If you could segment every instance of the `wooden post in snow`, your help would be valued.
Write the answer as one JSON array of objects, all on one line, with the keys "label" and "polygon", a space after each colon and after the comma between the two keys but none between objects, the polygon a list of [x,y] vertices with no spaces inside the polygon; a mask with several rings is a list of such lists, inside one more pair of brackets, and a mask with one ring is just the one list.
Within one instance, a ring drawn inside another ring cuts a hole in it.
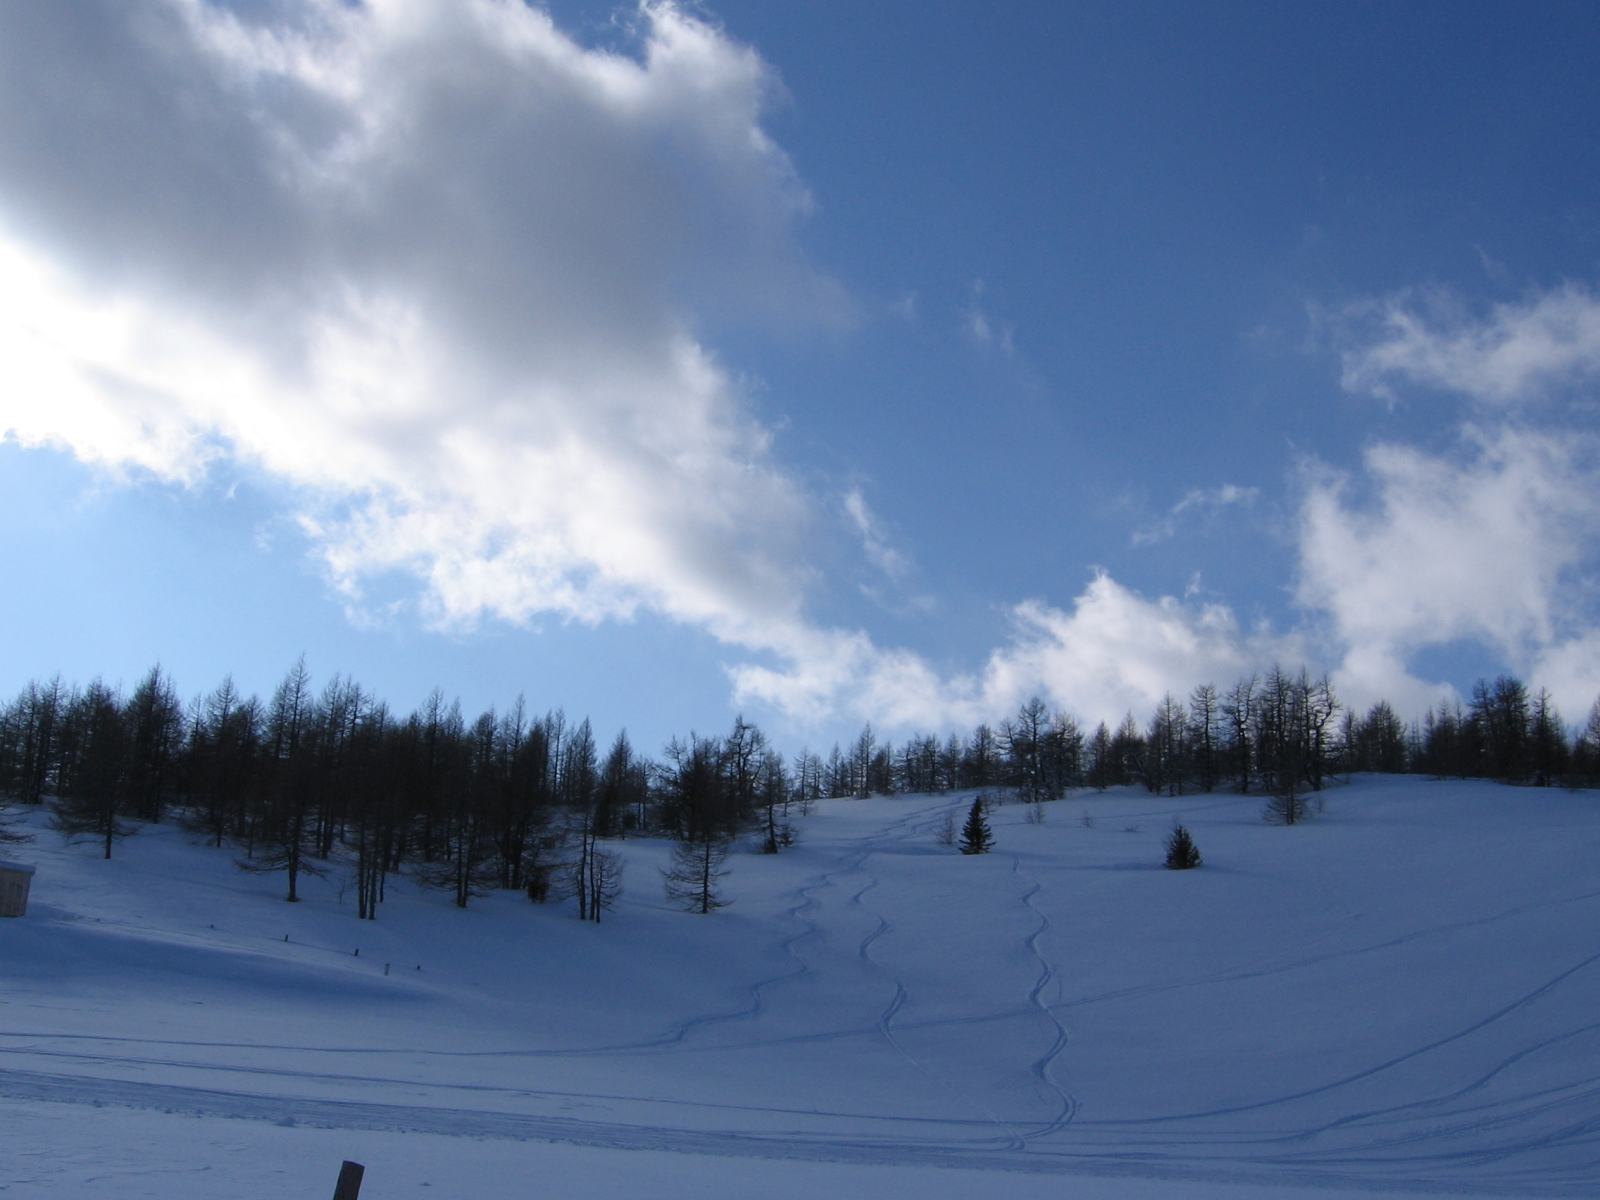
[{"label": "wooden post in snow", "polygon": [[336,1186],[333,1200],[358,1200],[362,1180],[364,1173],[364,1165],[347,1160],[343,1162]]}]

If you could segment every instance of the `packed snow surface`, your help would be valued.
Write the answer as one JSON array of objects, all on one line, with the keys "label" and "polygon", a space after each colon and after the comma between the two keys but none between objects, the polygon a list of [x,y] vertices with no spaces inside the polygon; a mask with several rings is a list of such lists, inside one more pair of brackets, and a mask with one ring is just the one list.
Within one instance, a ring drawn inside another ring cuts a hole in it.
[{"label": "packed snow surface", "polygon": [[[1600,796],[1489,785],[1371,777],[1329,790],[1322,814],[1291,829],[1265,824],[1259,797],[1091,792],[1041,807],[996,806],[994,853],[966,857],[938,840],[946,812],[965,813],[971,794],[823,801],[800,821],[800,844],[778,856],[735,853],[723,912],[699,917],[668,908],[659,881],[668,845],[649,839],[622,841],[626,894],[600,926],[504,892],[457,910],[447,896],[394,880],[377,922],[359,922],[338,868],[286,905],[281,879],[239,872],[232,851],[197,845],[176,825],[147,826],[105,862],[94,845],[64,846],[50,833],[6,856],[38,863],[29,915],[0,924],[0,1191],[19,1197],[273,1197],[330,1195],[341,1157],[368,1165],[363,1197],[598,1199],[604,1197],[1222,1198],[1422,1192],[1580,1196],[1600,1189]],[[1162,870],[1162,841],[1177,817],[1193,832],[1206,864],[1195,872]]]}]

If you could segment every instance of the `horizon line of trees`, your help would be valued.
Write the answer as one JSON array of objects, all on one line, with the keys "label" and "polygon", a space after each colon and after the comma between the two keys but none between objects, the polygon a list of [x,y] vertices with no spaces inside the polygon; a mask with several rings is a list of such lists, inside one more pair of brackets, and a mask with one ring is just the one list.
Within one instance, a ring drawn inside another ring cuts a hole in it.
[{"label": "horizon line of trees", "polygon": [[1328,777],[1368,772],[1488,779],[1515,785],[1600,787],[1600,698],[1578,730],[1569,729],[1547,690],[1532,691],[1510,674],[1476,682],[1468,703],[1439,704],[1418,720],[1405,723],[1386,700],[1377,702],[1363,715],[1342,705],[1327,678],[1275,668],[1236,681],[1224,691],[1209,683],[1197,686],[1183,702],[1167,694],[1142,725],[1130,711],[1114,729],[1104,722],[1087,732],[1073,715],[1032,698],[999,726],[979,725],[969,737],[914,735],[898,746],[877,742],[869,724],[847,752],[836,745],[827,761],[804,751],[795,764],[796,784],[810,796],[839,797],[997,787],[1014,791],[1023,802],[1057,799],[1072,788],[1142,785],[1151,792],[1171,795],[1224,789],[1269,795],[1321,790]]},{"label": "horizon line of trees", "polygon": [[[1103,722],[1087,732],[1072,715],[1032,698],[996,727],[981,723],[969,736],[913,735],[896,746],[866,726],[847,750],[836,744],[826,758],[805,749],[791,764],[742,716],[726,736],[673,738],[656,760],[641,756],[623,731],[602,754],[587,719],[572,724],[560,708],[533,717],[522,702],[469,719],[437,689],[406,717],[338,674],[317,693],[302,658],[265,701],[241,694],[230,679],[186,705],[158,665],[126,697],[97,679],[85,687],[34,681],[0,709],[0,798],[29,807],[48,806],[63,836],[97,840],[105,855],[140,822],[177,818],[212,845],[234,847],[245,870],[284,873],[291,901],[303,875],[322,875],[342,859],[354,881],[359,918],[374,919],[389,877],[404,869],[463,905],[493,889],[522,889],[535,901],[574,897],[580,917],[598,921],[620,892],[621,860],[605,843],[632,834],[667,836],[679,843],[664,882],[669,897],[693,911],[714,911],[728,845],[751,833],[765,853],[779,853],[793,842],[792,808],[823,798],[1000,788],[1033,805],[1060,798],[1071,789],[1139,785],[1158,795],[1224,789],[1266,797],[1270,817],[1293,824],[1330,776],[1366,771],[1487,779],[1537,786],[1600,786],[1600,700],[1573,736],[1549,696],[1508,675],[1477,683],[1467,704],[1441,705],[1408,725],[1383,701],[1361,715],[1342,707],[1328,681],[1275,668],[1222,689],[1204,683],[1182,701],[1166,695],[1143,725],[1130,712],[1114,730]],[[0,807],[0,842],[15,838]]]}]

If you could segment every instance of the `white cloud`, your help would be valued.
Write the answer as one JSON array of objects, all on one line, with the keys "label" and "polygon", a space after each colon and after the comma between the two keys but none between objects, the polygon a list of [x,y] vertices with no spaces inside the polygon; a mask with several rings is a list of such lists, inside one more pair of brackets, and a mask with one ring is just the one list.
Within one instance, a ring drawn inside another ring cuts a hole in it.
[{"label": "white cloud", "polygon": [[1462,427],[1454,450],[1435,454],[1396,444],[1375,445],[1366,453],[1364,482],[1373,493],[1366,504],[1355,500],[1349,478],[1313,472],[1302,509],[1300,601],[1328,618],[1343,662],[1339,675],[1350,695],[1367,701],[1383,696],[1416,709],[1435,697],[1441,686],[1415,677],[1409,665],[1420,651],[1462,640],[1485,646],[1506,667],[1550,688],[1570,714],[1586,711],[1600,684],[1600,635],[1592,584],[1600,522],[1600,441],[1549,400],[1578,396],[1600,376],[1600,299],[1587,287],[1569,285],[1475,316],[1448,293],[1403,293],[1363,309],[1379,321],[1363,343],[1345,351],[1344,387],[1392,398],[1398,386],[1417,385],[1454,392],[1476,403],[1478,420]]},{"label": "white cloud", "polygon": [[1171,539],[1187,521],[1198,520],[1202,522],[1213,520],[1222,511],[1236,506],[1247,508],[1253,505],[1259,496],[1259,488],[1224,484],[1214,489],[1193,489],[1171,508],[1162,520],[1145,529],[1135,531],[1131,539],[1134,546],[1152,544]]},{"label": "white cloud", "polygon": [[1449,295],[1405,293],[1347,315],[1359,324],[1376,318],[1378,332],[1344,354],[1343,379],[1346,388],[1392,398],[1396,383],[1418,384],[1462,393],[1482,402],[1501,406],[1522,403],[1559,389],[1600,379],[1600,297],[1584,287],[1569,285],[1516,304],[1497,304],[1485,318],[1475,320]]},{"label": "white cloud", "polygon": [[1530,664],[1529,674],[1537,685],[1548,688],[1566,720],[1580,728],[1600,696],[1600,629],[1589,628],[1540,648]]},{"label": "white cloud", "polygon": [[1071,612],[1027,601],[1013,610],[1018,634],[1011,645],[993,653],[987,665],[982,688],[992,707],[1011,709],[1036,690],[1085,718],[1113,723],[1130,709],[1142,720],[1168,691],[1183,697],[1198,683],[1213,682],[1223,686],[1272,662],[1298,663],[1304,660],[1304,649],[1295,638],[1242,629],[1230,609],[1220,604],[1190,605],[1169,596],[1150,601],[1102,574],[1076,600]]},{"label": "white cloud", "polygon": [[891,545],[888,534],[877,515],[870,509],[860,488],[853,488],[846,493],[843,500],[844,509],[855,527],[868,561],[892,580],[902,580],[913,567],[909,557]]},{"label": "white cloud", "polygon": [[648,606],[742,644],[765,645],[798,620],[809,504],[771,458],[766,433],[743,415],[725,372],[695,337],[695,317],[720,309],[828,318],[833,292],[792,251],[789,229],[809,201],[760,122],[774,80],[755,54],[667,3],[642,8],[638,59],[581,48],[541,11],[512,0],[296,0],[281,21],[250,25],[200,0],[109,1],[66,8],[23,5],[0,8],[0,349],[9,365],[0,393],[0,426],[23,444],[64,447],[86,461],[190,484],[225,457],[292,484],[320,553],[352,594],[371,573],[399,567],[424,580],[431,610],[445,623],[550,611],[591,621]]},{"label": "white cloud", "polygon": [[803,718],[817,719],[838,711],[888,727],[938,728],[970,725],[1014,712],[1021,703],[1036,693],[1085,720],[1115,723],[1129,710],[1142,720],[1168,691],[1183,697],[1197,684],[1209,681],[1223,685],[1273,662],[1299,663],[1306,655],[1298,639],[1241,629],[1231,611],[1223,605],[1188,605],[1170,596],[1149,600],[1100,573],[1067,611],[1031,600],[1012,608],[1013,637],[973,675],[940,676],[924,659],[908,652],[881,650],[862,634],[823,635],[798,658],[801,665],[788,671],[746,666],[734,672],[740,698],[773,704]]},{"label": "white cloud", "polygon": [[[1311,474],[1302,511],[1298,597],[1307,608],[1327,615],[1344,658],[1336,678],[1353,700],[1366,704],[1381,697],[1414,708],[1429,702],[1440,689],[1410,675],[1406,664],[1418,650],[1465,639],[1485,645],[1518,671],[1549,663],[1555,648],[1585,625],[1585,601],[1578,569],[1592,561],[1595,535],[1600,533],[1600,482],[1592,439],[1568,432],[1564,436],[1502,426],[1494,429],[1467,428],[1459,453],[1445,456],[1393,444],[1374,445],[1365,456],[1366,475],[1375,494],[1366,506],[1354,502],[1348,477],[1324,471]],[[1600,678],[1590,673],[1582,689],[1591,691]],[[1581,685],[1576,677],[1561,686],[1571,692]]]},{"label": "white cloud", "polygon": [[982,303],[982,298],[987,290],[986,282],[980,279],[971,284],[971,301],[962,313],[962,328],[973,345],[983,351],[998,350],[1007,357],[1015,356],[1016,351],[1013,328],[995,317]]}]

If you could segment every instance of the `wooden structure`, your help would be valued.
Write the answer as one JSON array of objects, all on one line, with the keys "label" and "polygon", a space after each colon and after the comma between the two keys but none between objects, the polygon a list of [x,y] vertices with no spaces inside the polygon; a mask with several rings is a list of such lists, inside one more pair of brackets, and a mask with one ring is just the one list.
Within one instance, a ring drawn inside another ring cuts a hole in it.
[{"label": "wooden structure", "polygon": [[0,861],[0,917],[22,917],[25,913],[31,884],[36,868],[31,865]]},{"label": "wooden structure", "polygon": [[334,1200],[358,1200],[364,1172],[364,1165],[346,1160],[342,1164],[334,1195]]}]

